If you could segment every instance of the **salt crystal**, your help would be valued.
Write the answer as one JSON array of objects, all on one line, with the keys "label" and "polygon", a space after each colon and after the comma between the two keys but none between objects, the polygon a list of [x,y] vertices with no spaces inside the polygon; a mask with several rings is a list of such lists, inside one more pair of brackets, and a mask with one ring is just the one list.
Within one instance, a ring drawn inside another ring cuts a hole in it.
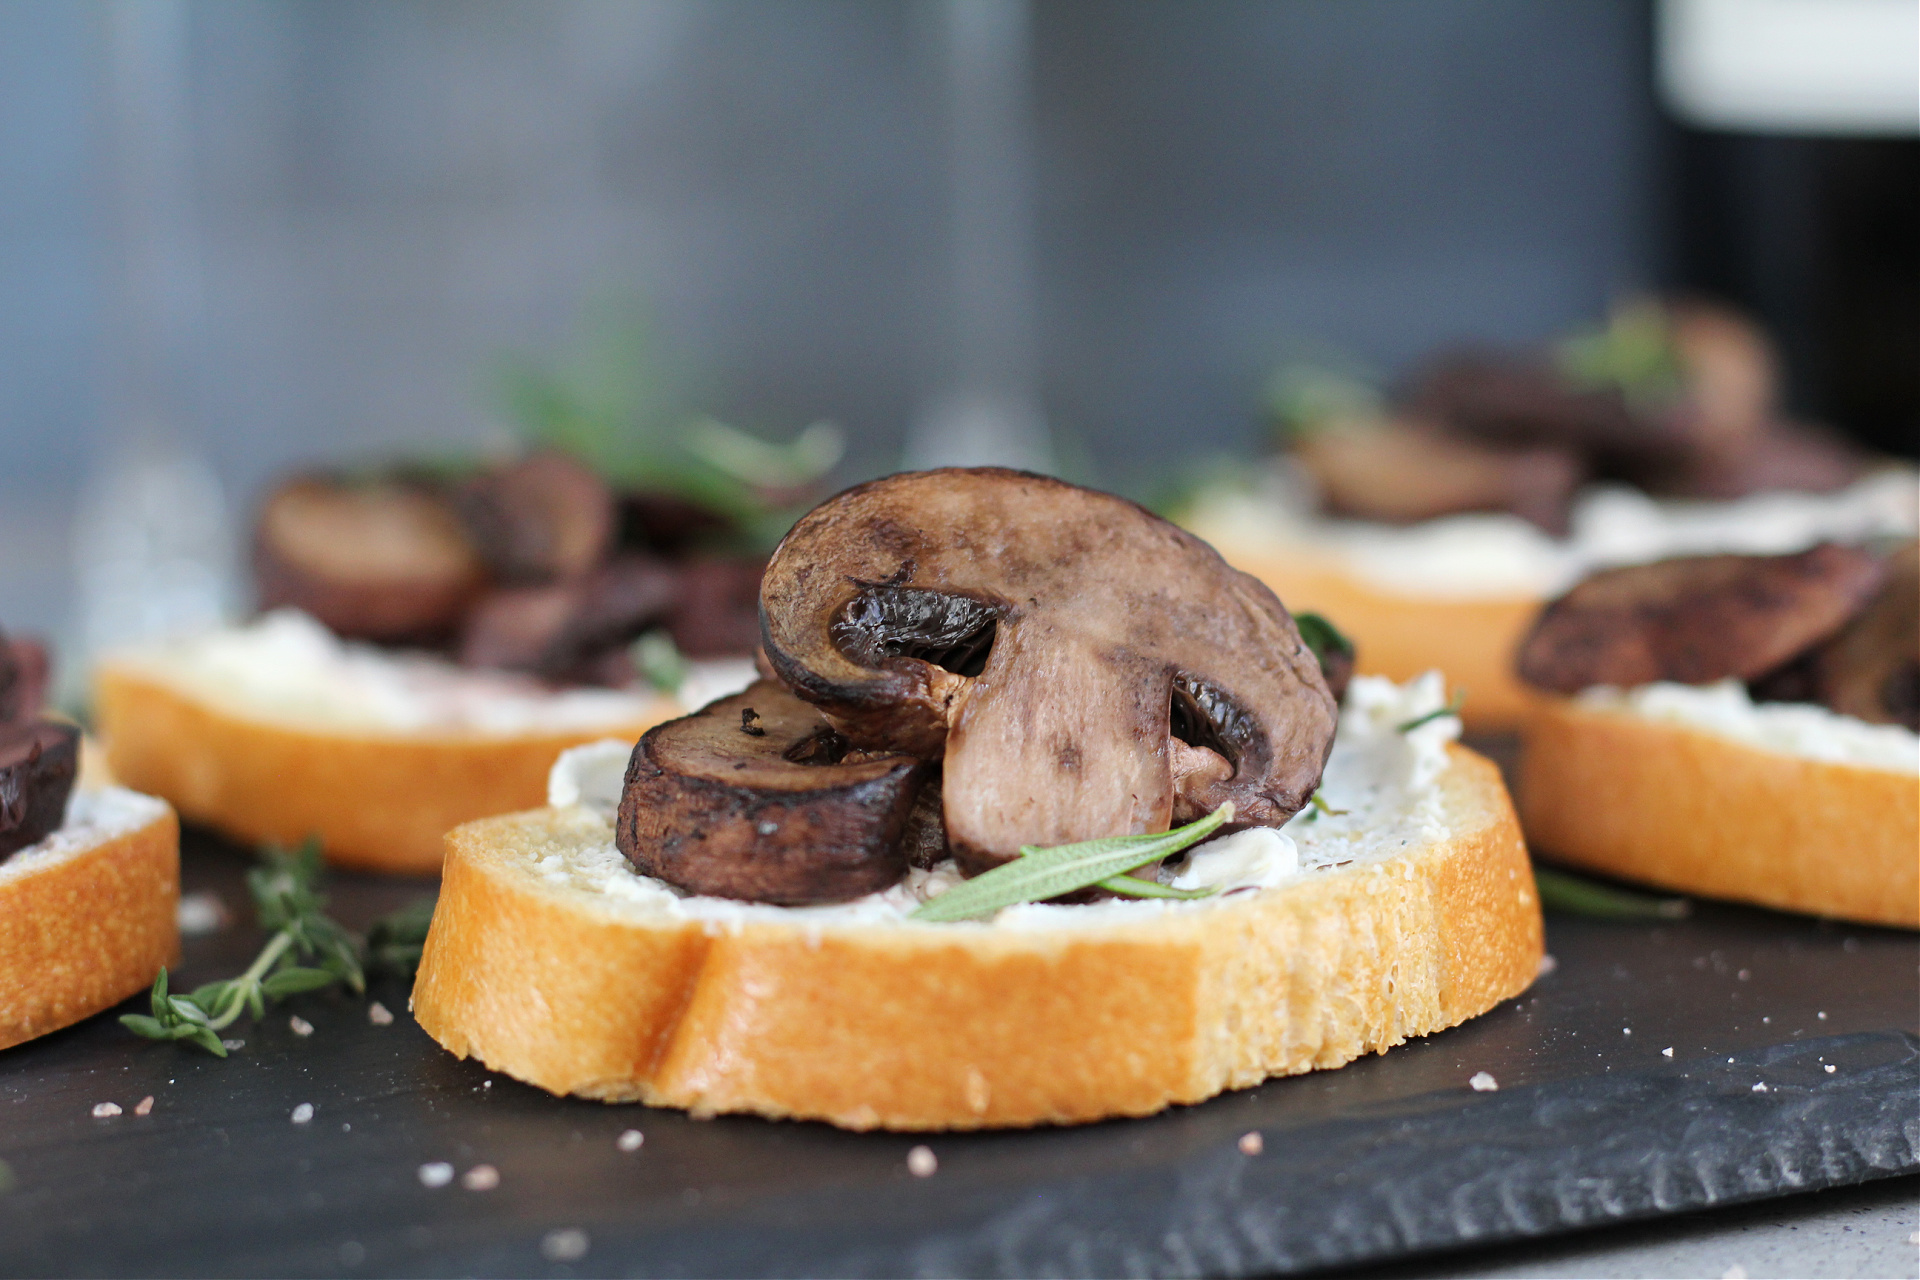
[{"label": "salt crystal", "polygon": [[384,1026],[392,1024],[395,1016],[381,1003],[375,1000],[368,1008],[368,1019],[373,1025]]},{"label": "salt crystal", "polygon": [[1469,1081],[1470,1086],[1474,1091],[1481,1092],[1497,1091],[1499,1086],[1494,1076],[1484,1070],[1474,1074]]},{"label": "salt crystal", "polygon": [[590,1239],[586,1232],[577,1228],[566,1228],[548,1232],[542,1239],[540,1248],[543,1256],[552,1261],[574,1261],[585,1256],[590,1246]]},{"label": "salt crystal", "polygon": [[1543,977],[1551,974],[1557,970],[1558,964],[1557,958],[1551,954],[1543,954],[1537,968],[1537,977]]},{"label": "salt crystal", "polygon": [[1768,1092],[1768,1087],[1762,1082],[1753,1084],[1751,1091],[1761,1093]]},{"label": "salt crystal", "polygon": [[454,1168],[449,1162],[432,1162],[421,1165],[416,1173],[423,1186],[430,1188],[438,1188],[446,1186],[454,1179]]},{"label": "salt crystal", "polygon": [[1824,1067],[1824,1072],[1830,1074],[1835,1073],[1837,1067],[1833,1064],[1826,1064]]},{"label": "salt crystal", "polygon": [[190,937],[205,936],[219,931],[226,926],[230,918],[224,903],[218,895],[206,892],[185,894],[179,899],[176,909],[176,924],[181,933]]},{"label": "salt crystal", "polygon": [[313,1025],[297,1015],[292,1015],[289,1020],[289,1025],[294,1034],[301,1037],[310,1036],[314,1030]]},{"label": "salt crystal", "polygon": [[913,1176],[923,1178],[932,1176],[938,1170],[938,1161],[933,1151],[928,1146],[920,1145],[912,1148],[907,1155],[907,1167]]},{"label": "salt crystal", "polygon": [[1264,1148],[1263,1136],[1256,1130],[1243,1135],[1238,1139],[1237,1146],[1241,1153],[1248,1156],[1256,1156],[1262,1153]]},{"label": "salt crystal", "polygon": [[1674,1051],[1672,1047],[1667,1047],[1661,1051],[1663,1057],[1672,1058],[1674,1054]]},{"label": "salt crystal", "polygon": [[153,1095],[147,1095],[137,1104],[134,1110],[137,1116],[148,1116],[152,1111],[156,1100]]},{"label": "salt crystal", "polygon": [[311,1121],[315,1113],[314,1104],[302,1102],[291,1111],[291,1121],[296,1124],[305,1124]]},{"label": "salt crystal", "polygon": [[122,1109],[118,1104],[111,1102],[102,1102],[94,1106],[91,1113],[94,1118],[110,1118],[122,1115]]},{"label": "salt crystal", "polygon": [[244,1048],[246,1043],[245,1039],[223,1039],[222,1044],[224,1048],[231,1052]]},{"label": "salt crystal", "polygon": [[622,1152],[630,1153],[639,1150],[644,1142],[644,1136],[642,1132],[636,1129],[629,1129],[622,1132],[616,1140],[616,1148]]},{"label": "salt crystal", "polygon": [[501,1179],[498,1171],[493,1165],[483,1164],[470,1169],[461,1179],[462,1186],[469,1191],[488,1191],[498,1187]]}]

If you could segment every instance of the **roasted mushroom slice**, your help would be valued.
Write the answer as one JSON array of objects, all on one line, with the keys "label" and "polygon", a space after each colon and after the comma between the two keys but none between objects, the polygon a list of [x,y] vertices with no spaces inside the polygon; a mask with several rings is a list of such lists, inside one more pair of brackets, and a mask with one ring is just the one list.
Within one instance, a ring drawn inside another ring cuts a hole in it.
[{"label": "roasted mushroom slice", "polygon": [[10,638],[0,632],[0,724],[29,719],[37,715],[43,703],[49,676],[49,665],[45,648],[37,641],[16,637]]},{"label": "roasted mushroom slice", "polygon": [[1464,512],[1512,512],[1554,534],[1565,534],[1573,494],[1585,471],[1575,452],[1563,446],[1497,447],[1449,435],[1409,420],[1390,423],[1331,427],[1301,436],[1292,447],[1294,456],[1313,479],[1328,509],[1336,514],[1391,523],[1408,523]]},{"label": "roasted mushroom slice", "polygon": [[1234,801],[1237,822],[1276,826],[1301,808],[1317,783],[1333,738],[1335,706],[1316,660],[1278,600],[1261,583],[1227,566],[1208,545],[1131,503],[1043,477],[988,467],[901,474],[849,490],[803,517],[776,551],[762,584],[763,648],[773,671],[801,697],[821,708],[856,744],[943,760],[945,829],[955,857],[972,872],[1017,856],[1019,848],[1167,828],[1173,820]]},{"label": "roasted mushroom slice", "polygon": [[60,827],[77,771],[80,732],[74,725],[48,720],[38,720],[0,726],[0,860],[39,841]]},{"label": "roasted mushroom slice", "polygon": [[1889,558],[1885,581],[1879,593],[1839,634],[1808,657],[1807,664],[1813,699],[1840,713],[1876,723],[1901,724],[1920,732],[1920,543],[1909,542]]},{"label": "roasted mushroom slice", "polygon": [[763,557],[694,560],[683,565],[677,597],[667,625],[679,650],[694,658],[752,655],[759,643],[759,584],[766,564]]},{"label": "roasted mushroom slice", "polygon": [[503,582],[519,584],[552,582],[582,575],[606,557],[617,531],[616,496],[592,470],[560,453],[542,450],[469,482],[456,492],[454,502],[488,568]]},{"label": "roasted mushroom slice", "polygon": [[885,889],[905,875],[908,853],[900,839],[930,766],[909,756],[855,752],[818,711],[772,682],[760,681],[743,692],[648,731],[632,754],[616,821],[616,845],[639,870],[689,892],[789,905],[842,901]]},{"label": "roasted mushroom slice", "polygon": [[1660,680],[1700,684],[1727,678],[1749,680],[1770,671],[1835,633],[1871,597],[1884,573],[1880,559],[1864,548],[1825,544],[1791,556],[1719,555],[1681,558],[1597,572],[1548,605],[1519,649],[1518,670],[1522,679],[1539,688],[1569,694],[1594,685],[1634,686]]},{"label": "roasted mushroom slice", "polygon": [[673,566],[649,557],[634,555],[617,557],[581,578],[545,586],[508,588],[488,593],[469,614],[462,632],[459,655],[467,665],[519,670],[556,680],[578,675],[605,651],[625,644],[667,617],[675,603],[680,576]]},{"label": "roasted mushroom slice", "polygon": [[320,477],[302,477],[282,485],[265,501],[255,531],[254,560],[261,607],[300,607],[339,635],[389,643],[429,639],[451,630],[483,583],[482,565],[454,513],[436,494],[416,486],[390,482],[355,483]]}]

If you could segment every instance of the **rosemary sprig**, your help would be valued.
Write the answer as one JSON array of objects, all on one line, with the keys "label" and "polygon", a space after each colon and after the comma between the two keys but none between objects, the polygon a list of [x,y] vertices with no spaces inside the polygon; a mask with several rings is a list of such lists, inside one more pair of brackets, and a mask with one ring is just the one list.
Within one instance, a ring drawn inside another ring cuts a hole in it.
[{"label": "rosemary sprig", "polygon": [[1538,892],[1543,907],[1572,914],[1601,919],[1681,919],[1691,914],[1692,904],[1685,898],[1662,898],[1625,891],[1561,871],[1536,866],[1534,870]]},{"label": "rosemary sprig", "polygon": [[1167,832],[1117,836],[1049,848],[1022,846],[1020,859],[997,867],[956,886],[918,908],[911,918],[932,922],[946,922],[979,918],[1011,905],[1039,901],[1097,885],[1131,896],[1190,898],[1208,896],[1214,890],[1175,890],[1125,874],[1197,843],[1231,819],[1234,807],[1229,801],[1204,818]]},{"label": "rosemary sprig", "polygon": [[409,975],[417,965],[433,901],[417,902],[375,923],[365,942],[324,913],[327,899],[318,889],[322,870],[319,843],[311,839],[293,854],[268,845],[265,865],[249,870],[247,880],[261,927],[274,931],[255,960],[239,977],[207,983],[184,995],[171,994],[167,969],[161,968],[150,994],[151,1015],[123,1014],[121,1024],[146,1039],[187,1041],[223,1058],[228,1053],[219,1034],[246,1013],[263,1018],[268,1002],[341,984],[364,994],[368,969]]},{"label": "rosemary sprig", "polygon": [[1463,706],[1466,692],[1463,688],[1457,688],[1447,705],[1398,724],[1395,729],[1401,733],[1407,733],[1424,725],[1444,717],[1458,717]]},{"label": "rosemary sprig", "polygon": [[1303,640],[1324,668],[1327,664],[1327,654],[1331,652],[1350,659],[1356,652],[1353,642],[1324,617],[1311,611],[1293,614],[1295,624]]}]

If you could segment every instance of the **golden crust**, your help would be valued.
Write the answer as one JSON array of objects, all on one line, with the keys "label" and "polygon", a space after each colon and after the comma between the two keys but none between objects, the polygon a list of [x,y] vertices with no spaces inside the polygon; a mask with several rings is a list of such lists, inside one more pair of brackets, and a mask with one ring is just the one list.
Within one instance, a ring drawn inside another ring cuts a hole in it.
[{"label": "golden crust", "polygon": [[442,890],[413,997],[414,1016],[448,1050],[554,1092],[691,1109],[825,1120],[848,1128],[916,1130],[1023,1126],[1141,1115],[1282,1075],[1342,1064],[1481,1013],[1531,983],[1542,951],[1542,921],[1517,821],[1495,768],[1458,747],[1443,782],[1453,836],[1369,868],[1329,872],[1203,910],[1165,912],[1122,924],[1037,931],[748,922],[734,928],[642,919],[601,907],[597,895],[544,881],[528,869],[544,849],[607,838],[597,819],[550,809],[489,819],[449,832]]},{"label": "golden crust", "polygon": [[1538,696],[1513,675],[1514,654],[1545,601],[1530,595],[1459,599],[1405,595],[1365,582],[1333,558],[1304,549],[1256,549],[1227,542],[1217,547],[1231,564],[1263,580],[1292,612],[1319,612],[1356,642],[1358,671],[1404,681],[1436,668],[1445,672],[1451,685],[1467,692],[1462,716],[1469,731],[1506,732],[1520,727]]},{"label": "golden crust", "polygon": [[0,882],[0,1050],[66,1026],[109,1007],[151,985],[161,965],[178,963],[177,907],[179,892],[178,821],[170,810],[141,828],[106,838],[86,850]]},{"label": "golden crust", "polygon": [[366,870],[429,875],[439,872],[443,834],[463,822],[544,803],[548,771],[562,749],[604,738],[634,739],[671,711],[665,702],[660,715],[596,729],[501,736],[351,733],[243,718],[131,666],[106,664],[95,673],[95,709],[111,771],[127,786],[165,798],[189,821],[205,823],[240,841],[294,843],[317,834],[329,863]]},{"label": "golden crust", "polygon": [[1884,925],[1920,928],[1920,780],[1893,772],[1792,757],[1624,711],[1556,699],[1543,703],[1526,729],[1517,793],[1528,838],[1542,853],[1557,861],[1684,892]]}]

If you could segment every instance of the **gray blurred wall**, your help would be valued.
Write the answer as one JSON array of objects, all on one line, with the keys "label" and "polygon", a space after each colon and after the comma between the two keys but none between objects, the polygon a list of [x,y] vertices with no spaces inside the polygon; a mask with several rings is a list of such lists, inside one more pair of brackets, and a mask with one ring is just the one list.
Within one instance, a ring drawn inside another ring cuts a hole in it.
[{"label": "gray blurred wall", "polygon": [[[662,0],[658,3],[201,2],[190,11],[191,183],[203,236],[206,321],[192,423],[241,509],[271,472],[292,462],[498,435],[488,376],[503,353],[563,350],[585,309],[644,298],[683,400],[777,435],[827,416],[853,433],[849,476],[889,468],[916,403],[941,379],[947,337],[943,118],[924,5],[847,0]],[[1439,342],[1468,337],[1524,342],[1596,314],[1613,294],[1650,280],[1657,250],[1645,5],[1634,0],[1273,0],[1267,3],[1037,0],[1033,29],[1041,359],[1046,413],[1105,483],[1139,489],[1207,452],[1254,447],[1260,381],[1277,357],[1341,350],[1392,374]],[[82,479],[111,432],[113,249],[102,209],[102,14],[70,0],[0,3],[0,619],[55,626],[63,609],[64,526]]]}]

